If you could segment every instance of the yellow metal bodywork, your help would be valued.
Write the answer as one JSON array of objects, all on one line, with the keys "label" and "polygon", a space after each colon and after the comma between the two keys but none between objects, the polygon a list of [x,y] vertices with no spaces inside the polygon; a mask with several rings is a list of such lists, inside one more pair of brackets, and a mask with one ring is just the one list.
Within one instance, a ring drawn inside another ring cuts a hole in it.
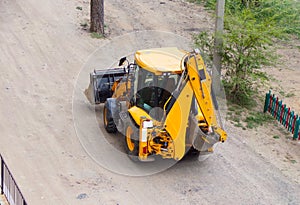
[{"label": "yellow metal bodywork", "polygon": [[145,117],[148,119],[152,119],[151,118],[148,113],[143,110],[140,108],[136,106],[134,106],[129,109],[128,110],[128,111],[136,123],[140,126],[141,124],[140,118],[144,116]]},{"label": "yellow metal bodywork", "polygon": [[116,98],[122,96],[127,90],[126,82],[115,82],[113,86],[114,90],[113,96],[111,97]]},{"label": "yellow metal bodywork", "polygon": [[186,150],[185,149],[186,145],[185,144],[186,129],[188,125],[188,118],[190,114],[191,104],[191,103],[193,96],[193,92],[189,84],[186,84],[181,93],[178,97],[166,118],[165,124],[165,128],[172,138],[174,142],[175,156],[174,158],[177,160],[181,159],[184,155]]},{"label": "yellow metal bodywork", "polygon": [[134,57],[136,64],[145,69],[155,74],[156,75],[160,75],[164,72],[168,72],[179,73],[181,72],[180,64],[182,57],[188,52],[172,47],[168,47],[170,48],[159,48],[144,50],[140,50],[136,52]]},{"label": "yellow metal bodywork", "polygon": [[126,141],[128,149],[131,151],[133,151],[135,147],[134,147],[135,145],[132,140],[133,137],[131,136],[134,134],[133,129],[131,126],[128,126],[125,133],[126,137]]}]

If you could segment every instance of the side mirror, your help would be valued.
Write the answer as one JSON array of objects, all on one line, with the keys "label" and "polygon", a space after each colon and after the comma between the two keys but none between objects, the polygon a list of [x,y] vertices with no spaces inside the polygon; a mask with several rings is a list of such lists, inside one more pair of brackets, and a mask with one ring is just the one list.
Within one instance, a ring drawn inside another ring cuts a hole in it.
[{"label": "side mirror", "polygon": [[124,57],[119,60],[119,65],[117,66],[122,66],[127,59],[128,58]]}]

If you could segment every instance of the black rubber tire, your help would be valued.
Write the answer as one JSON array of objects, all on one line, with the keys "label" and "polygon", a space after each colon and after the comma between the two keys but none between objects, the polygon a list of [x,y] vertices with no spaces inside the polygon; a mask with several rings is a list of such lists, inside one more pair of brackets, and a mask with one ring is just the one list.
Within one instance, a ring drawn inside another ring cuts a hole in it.
[{"label": "black rubber tire", "polygon": [[[125,149],[128,156],[132,161],[139,161],[138,155],[139,151],[139,146],[138,133],[138,128],[130,124],[125,126],[124,137],[125,145]],[[134,136],[129,136],[130,130],[127,129],[131,129],[131,135],[134,134],[132,135]],[[129,144],[130,143],[132,144]]]},{"label": "black rubber tire", "polygon": [[188,152],[188,154],[192,156],[197,157],[200,155],[200,151],[199,151],[195,148],[192,146]]},{"label": "black rubber tire", "polygon": [[113,119],[109,113],[110,111],[108,110],[106,104],[103,109],[103,121],[105,129],[108,133],[116,133],[117,131],[117,129],[116,124],[115,124]]}]

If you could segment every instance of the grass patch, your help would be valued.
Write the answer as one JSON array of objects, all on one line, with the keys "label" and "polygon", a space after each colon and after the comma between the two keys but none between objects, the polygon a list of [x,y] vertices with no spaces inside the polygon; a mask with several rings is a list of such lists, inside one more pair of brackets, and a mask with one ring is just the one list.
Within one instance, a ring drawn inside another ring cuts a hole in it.
[{"label": "grass patch", "polygon": [[293,93],[288,93],[285,97],[289,98],[290,97],[294,97],[296,95]]},{"label": "grass patch", "polygon": [[238,116],[234,116],[230,119],[235,122],[240,123],[240,118]]},{"label": "grass patch", "polygon": [[84,28],[87,28],[88,27],[88,23],[87,22],[84,22],[80,23],[80,26]]},{"label": "grass patch", "polygon": [[93,38],[100,39],[104,38],[104,35],[103,34],[99,34],[99,33],[94,32],[92,33],[91,34],[92,39]]},{"label": "grass patch", "polygon": [[279,92],[280,95],[285,96],[285,92],[281,90]]},{"label": "grass patch", "polygon": [[81,6],[77,6],[76,9],[78,10],[82,10],[82,7]]},{"label": "grass patch", "polygon": [[231,105],[228,109],[228,110],[232,112],[229,113],[233,114],[233,112],[237,109],[235,107]]},{"label": "grass patch", "polygon": [[239,122],[238,122],[233,125],[236,127],[238,127],[243,129],[245,127]]},{"label": "grass patch", "polygon": [[287,130],[284,126],[280,124],[276,121],[276,124],[279,124],[278,131],[284,135],[287,136],[291,135],[290,134],[289,130],[288,132]]},{"label": "grass patch", "polygon": [[269,123],[273,121],[274,119],[273,117],[267,114],[265,114],[261,112],[250,112],[248,116],[246,117],[245,121],[247,125],[246,126],[246,127],[251,129],[257,127],[257,126],[261,126],[265,123]]},{"label": "grass patch", "polygon": [[240,127],[244,130],[249,129],[255,129],[260,126],[262,126],[266,124],[271,124],[275,126],[276,125],[278,129],[282,128],[278,124],[276,120],[268,113],[263,113],[262,110],[263,108],[261,107],[264,103],[265,98],[259,95],[255,95],[255,98],[253,98],[253,101],[255,101],[256,106],[248,107],[243,106],[232,103],[229,99],[228,104],[228,110],[226,118],[228,120],[236,127]]},{"label": "grass patch", "polygon": [[277,135],[273,136],[274,139],[278,139],[281,138]]}]

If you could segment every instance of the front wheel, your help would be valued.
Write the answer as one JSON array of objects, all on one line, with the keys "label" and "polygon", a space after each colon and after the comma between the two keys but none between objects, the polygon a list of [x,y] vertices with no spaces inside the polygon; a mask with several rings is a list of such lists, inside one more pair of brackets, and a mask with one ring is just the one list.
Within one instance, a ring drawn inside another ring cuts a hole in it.
[{"label": "front wheel", "polygon": [[108,109],[106,105],[105,104],[103,111],[103,118],[104,126],[107,132],[110,133],[115,133],[117,132],[117,128],[111,115],[111,113],[109,109]]},{"label": "front wheel", "polygon": [[125,129],[125,146],[126,152],[129,158],[134,161],[139,161],[138,157],[139,149],[139,142],[138,138],[139,138],[138,134],[139,134],[138,130],[135,126],[129,125],[127,125]]}]

